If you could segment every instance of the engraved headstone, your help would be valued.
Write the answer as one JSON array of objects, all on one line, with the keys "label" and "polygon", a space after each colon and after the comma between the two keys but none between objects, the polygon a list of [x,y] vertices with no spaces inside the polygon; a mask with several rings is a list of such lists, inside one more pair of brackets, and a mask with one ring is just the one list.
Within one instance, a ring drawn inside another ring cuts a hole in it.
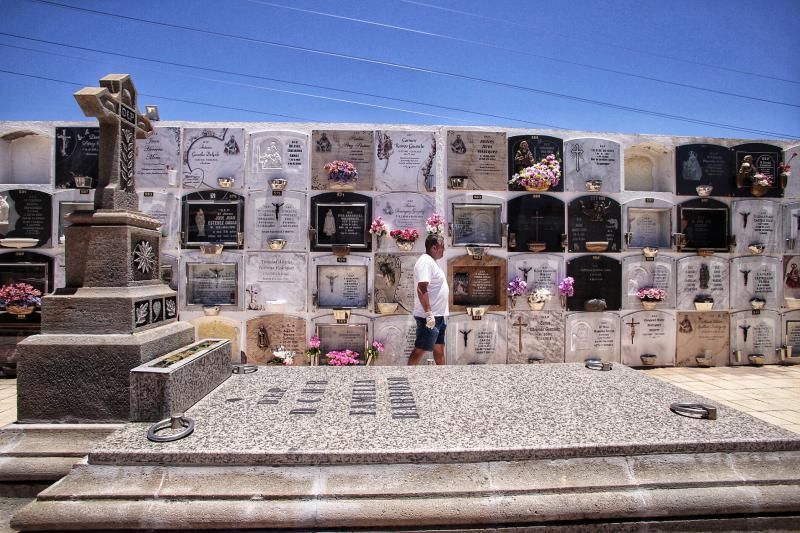
[{"label": "engraved headstone", "polygon": [[181,153],[180,149],[181,131],[179,127],[156,127],[148,138],[136,140],[136,161],[135,166],[136,182],[139,189],[178,188],[178,177],[181,173]]},{"label": "engraved headstone", "polygon": [[756,364],[750,356],[759,355],[764,357],[764,364],[774,364],[778,362],[779,358],[777,351],[780,347],[782,342],[780,315],[776,311],[768,310],[762,310],[758,316],[749,311],[741,311],[735,312],[730,315],[731,324],[730,329],[731,349],[733,354],[731,362],[732,365],[739,365]]},{"label": "engraved headstone", "polygon": [[352,185],[354,190],[373,190],[375,154],[374,131],[328,130],[313,130],[312,134],[311,163],[311,189],[316,190],[329,189],[329,177],[323,166],[335,160],[348,161],[353,164],[358,172],[358,178]]},{"label": "engraved headstone", "polygon": [[[244,128],[185,128],[183,143],[183,170],[182,188],[187,189],[209,188],[215,189],[230,183],[229,187],[240,189],[244,184],[244,163],[245,139]],[[232,179],[233,183],[226,181]]]},{"label": "engraved headstone", "polygon": [[[544,310],[561,310],[561,305],[558,290],[558,283],[564,276],[564,260],[561,255],[543,254],[518,254],[508,258],[507,282],[509,282],[516,276],[526,282],[528,293],[544,287],[551,291],[552,297],[545,305]],[[515,298],[514,309],[528,309],[525,294]],[[510,298],[509,297],[508,309],[512,309]]]},{"label": "engraved headstone", "polygon": [[[784,298],[800,299],[800,255],[783,256],[783,294]],[[800,350],[800,345],[798,345],[798,350]]]},{"label": "engraved headstone", "polygon": [[207,243],[222,244],[227,248],[241,248],[243,243],[244,211],[244,198],[236,193],[216,190],[191,193],[184,196],[182,200],[182,245],[187,248],[195,248]]},{"label": "engraved headstone", "polygon": [[[407,364],[408,358],[413,350],[416,337],[416,322],[412,316],[407,315],[377,317],[374,321],[374,339],[384,343],[385,349],[376,362],[376,366],[403,366]],[[450,330],[448,326],[448,335]]]},{"label": "engraved headstone", "polygon": [[447,264],[448,284],[450,288],[450,300],[449,307],[451,312],[463,311],[468,307],[488,306],[488,310],[493,311],[505,310],[507,298],[505,287],[507,276],[507,262],[502,258],[484,255],[479,259],[475,256],[464,255],[450,259]]},{"label": "engraved headstone", "polygon": [[210,260],[194,256],[180,258],[185,267],[185,306],[189,308],[196,306],[223,306],[233,310],[241,307],[241,299],[238,291],[240,272],[238,263],[225,257],[228,253],[221,256]]},{"label": "engraved headstone", "polygon": [[489,203],[495,201],[503,202],[502,200],[481,195],[474,195],[483,197],[473,202],[466,203],[450,200],[452,232],[452,246],[467,246],[471,245],[486,246],[501,246],[503,236],[502,217],[503,203]]},{"label": "engraved headstone", "polygon": [[249,252],[247,255],[245,293],[245,310],[264,310],[274,312],[302,312],[306,310],[307,292],[308,284],[298,278],[307,271],[306,254],[302,253],[291,253]]},{"label": "engraved headstone", "polygon": [[625,180],[624,191],[672,192],[674,179],[673,151],[669,148],[661,144],[649,142],[626,147],[624,153],[624,170]]},{"label": "engraved headstone", "polygon": [[615,313],[603,312],[605,313],[571,313],[566,315],[565,330],[565,362],[582,362],[587,359],[594,358],[610,361],[620,361],[620,317]]},{"label": "engraved headstone", "polygon": [[621,251],[621,208],[619,203],[609,197],[594,195],[587,195],[572,200],[568,205],[568,248],[570,252],[586,252],[597,253]]},{"label": "engraved headstone", "polygon": [[248,320],[246,324],[246,344],[245,353],[248,363],[255,364],[265,364],[273,358],[273,351],[282,346],[287,350],[295,352],[293,366],[306,366],[308,362],[304,354],[307,347],[306,332],[306,323],[303,318],[284,314],[261,316]]},{"label": "engraved headstone", "polygon": [[312,251],[330,251],[334,245],[348,245],[354,250],[371,252],[372,240],[369,230],[372,219],[372,199],[364,195],[353,193],[324,193],[311,197],[311,204],[310,225],[313,230]]},{"label": "engraved headstone", "polygon": [[314,280],[313,284],[316,297],[316,307],[321,308],[367,308],[371,289],[369,282],[369,265],[371,258],[362,256],[349,255],[343,258],[330,256],[314,257],[313,262],[313,270],[311,274]]},{"label": "engraved headstone", "polygon": [[[549,136],[523,135],[508,138],[508,179],[523,169],[531,166],[552,154],[556,156],[561,162],[561,175],[564,176],[564,144],[562,139]],[[551,187],[551,191],[564,191],[564,182],[563,177],[557,186]],[[509,185],[510,190],[520,190],[522,188]]]},{"label": "engraved headstone", "polygon": [[33,239],[32,245],[38,247],[47,245],[51,242],[52,234],[52,199],[51,195],[41,191],[24,189],[15,189],[0,192],[0,202],[8,204],[8,224],[0,224],[0,239]]},{"label": "engraved headstone", "polygon": [[598,255],[586,255],[569,260],[566,264],[567,275],[575,279],[573,296],[567,298],[567,309],[571,311],[586,311],[587,302],[591,308],[591,300],[604,300],[606,310],[618,310],[621,306],[621,261],[609,257]]},{"label": "engraved headstone", "polygon": [[71,190],[57,190],[53,197],[53,215],[57,223],[57,243],[62,246],[65,242],[65,230],[71,223],[65,217],[75,211],[94,211],[93,191],[88,189],[78,190],[73,189]]},{"label": "engraved headstone", "polygon": [[582,138],[565,141],[564,146],[565,187],[566,191],[581,192],[587,190],[586,181],[601,180],[599,192],[607,193],[619,192],[621,188],[621,162],[622,156],[620,144],[611,140],[596,138]]},{"label": "engraved headstone", "polygon": [[394,312],[404,312],[409,313],[413,312],[414,298],[416,289],[414,285],[414,265],[418,259],[417,255],[375,254],[374,283],[376,309],[378,313],[377,304],[382,303],[398,303],[398,309]]},{"label": "engraved headstone", "polygon": [[565,207],[563,201],[553,196],[534,194],[527,194],[508,200],[508,250],[522,252],[563,252],[563,241],[562,237],[565,233]]},{"label": "engraved headstone", "polygon": [[247,177],[247,188],[253,190],[271,190],[271,179],[286,179],[286,188],[292,190],[307,190],[308,135],[299,132],[283,131],[260,131],[249,134]]},{"label": "engraved headstone", "polygon": [[737,200],[732,203],[733,232],[736,237],[736,244],[735,253],[744,254],[751,253],[751,246],[760,246],[764,248],[758,253],[774,253],[782,251],[782,244],[780,240],[782,235],[781,222],[781,206],[779,202],[767,200]]},{"label": "engraved headstone", "polygon": [[782,224],[784,240],[784,249],[788,254],[800,250],[800,203],[783,204]]},{"label": "engraved headstone", "polygon": [[321,317],[315,321],[314,325],[316,334],[320,339],[321,346],[320,346],[323,356],[327,353],[334,350],[351,350],[358,353],[363,356],[367,345],[368,323],[352,323],[344,324],[326,323],[325,321],[330,319],[330,317]]},{"label": "engraved headstone", "polygon": [[446,173],[448,189],[494,190],[498,191],[507,190],[506,145],[506,134],[501,132],[469,131],[457,131],[447,130],[446,146],[442,148],[446,155]]},{"label": "engraved headstone", "polygon": [[671,366],[675,364],[676,320],[673,314],[661,311],[639,311],[621,316],[621,362],[629,366]]},{"label": "engraved headstone", "polygon": [[717,312],[677,312],[677,328],[676,341],[677,347],[676,366],[728,366],[730,358],[729,317],[728,312]]},{"label": "engraved headstone", "polygon": [[[434,212],[434,199],[430,196],[423,194],[404,192],[406,193],[391,193],[383,194],[374,198],[374,217],[382,217],[390,231],[397,229],[401,230],[406,228],[417,229],[421,237],[414,245],[414,249],[420,252],[424,251],[425,220]],[[387,236],[382,239],[382,245],[392,239]]]},{"label": "engraved headstone", "polygon": [[242,359],[241,355],[240,340],[240,322],[223,316],[201,316],[190,321],[191,324],[195,326],[198,339],[226,339],[231,341],[231,353],[230,358],[232,363],[240,363]]},{"label": "engraved headstone", "polygon": [[676,147],[675,157],[676,173],[676,195],[698,196],[697,187],[701,185],[709,185],[713,187],[711,194],[715,196],[730,196],[733,189],[734,160],[731,150],[724,146],[709,144],[687,144]]},{"label": "engraved headstone", "polygon": [[248,198],[245,221],[245,243],[248,249],[266,250],[271,249],[277,249],[301,251],[306,250],[308,245],[307,206],[306,193],[290,191],[284,191],[281,196],[274,196],[268,192],[251,192]]},{"label": "engraved headstone", "polygon": [[622,260],[623,295],[623,307],[629,309],[641,308],[641,302],[636,296],[636,291],[641,288],[652,287],[665,290],[667,294],[666,298],[658,304],[658,308],[674,308],[676,299],[675,280],[675,258],[661,255],[650,261],[640,255],[626,256]]},{"label": "engraved headstone", "polygon": [[498,314],[492,313],[484,315],[480,321],[475,321],[466,315],[456,315],[449,318],[447,325],[446,358],[447,364],[456,365],[493,364],[506,364],[506,323],[505,316]]},{"label": "engraved headstone", "polygon": [[382,191],[436,191],[436,162],[437,146],[434,132],[427,131],[385,130],[375,131],[375,189]]},{"label": "engraved headstone", "polygon": [[177,248],[178,244],[179,230],[177,217],[180,212],[178,206],[178,201],[174,193],[170,192],[142,191],[138,193],[139,197],[139,206],[141,211],[158,220],[161,224],[161,249]]},{"label": "engraved headstone", "polygon": [[535,362],[537,356],[542,356],[545,363],[557,363],[564,362],[564,320],[561,312],[542,311],[538,312],[516,312],[509,313],[507,338],[508,364],[525,364]]},{"label": "engraved headstone", "polygon": [[731,259],[731,301],[730,308],[735,309],[751,308],[751,301],[755,298],[764,300],[766,308],[779,308],[782,304],[782,278],[783,266],[781,260],[775,257],[763,256],[744,256]]},{"label": "engraved headstone", "polygon": [[[781,341],[784,346],[791,347],[791,357],[797,357],[800,349],[800,310],[786,311],[782,316],[782,320]],[[786,357],[790,356],[787,352]]]},{"label": "engraved headstone", "polygon": [[684,202],[678,206],[678,223],[680,228],[679,233],[683,234],[684,240],[683,251],[690,251],[707,250],[725,253],[729,252],[729,212],[727,204],[708,198],[701,198]]},{"label": "engraved headstone", "polygon": [[640,249],[646,247],[653,247],[661,249],[669,249],[671,245],[672,225],[672,205],[667,202],[651,198],[630,201],[624,205],[624,224],[626,245],[628,249]]},{"label": "engraved headstone", "polygon": [[[698,256],[682,257],[677,264],[677,308],[684,310],[695,310],[694,301],[708,301],[707,297],[711,297],[714,310],[723,310],[729,308],[729,260],[715,256],[705,257]],[[743,278],[738,278],[734,283],[741,283]]]},{"label": "engraved headstone", "polygon": [[[736,178],[736,187],[734,191],[734,196],[756,196],[779,197],[783,196],[783,187],[778,170],[778,166],[783,160],[783,153],[780,147],[763,143],[747,143],[730,148],[734,155],[734,171]],[[772,179],[772,184],[766,192],[753,193],[753,178],[754,174],[762,174]]]},{"label": "engraved headstone", "polygon": [[74,188],[94,188],[97,184],[99,164],[99,157],[100,129],[96,127],[57,127],[55,131],[55,185],[57,189]]}]

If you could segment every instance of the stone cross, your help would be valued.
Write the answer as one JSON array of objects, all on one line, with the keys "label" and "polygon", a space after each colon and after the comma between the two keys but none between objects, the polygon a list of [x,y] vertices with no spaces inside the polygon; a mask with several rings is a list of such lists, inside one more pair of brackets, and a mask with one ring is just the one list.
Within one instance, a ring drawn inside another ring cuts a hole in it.
[{"label": "stone cross", "polygon": [[516,322],[511,325],[519,328],[518,333],[518,348],[519,352],[522,352],[522,335],[523,327],[529,324],[522,322],[522,317],[518,316]]},{"label": "stone cross", "polygon": [[636,326],[640,324],[639,322],[636,322],[634,318],[631,318],[631,320],[628,324],[627,322],[626,325],[629,325],[631,329],[631,344],[635,343],[634,342],[635,337],[636,333]]},{"label": "stone cross", "polygon": [[130,76],[126,74],[109,74],[100,80],[100,87],[86,87],[73,94],[86,116],[97,118],[100,124],[99,181],[95,196],[95,209],[116,210],[137,210],[139,206],[134,184],[135,138],[146,138],[152,131],[152,127],[148,119],[137,111],[137,93]]},{"label": "stone cross", "polygon": [[584,151],[582,149],[581,145],[577,144],[575,144],[571,150],[571,153],[575,156],[576,170],[576,171],[580,172],[580,157],[583,153]]}]

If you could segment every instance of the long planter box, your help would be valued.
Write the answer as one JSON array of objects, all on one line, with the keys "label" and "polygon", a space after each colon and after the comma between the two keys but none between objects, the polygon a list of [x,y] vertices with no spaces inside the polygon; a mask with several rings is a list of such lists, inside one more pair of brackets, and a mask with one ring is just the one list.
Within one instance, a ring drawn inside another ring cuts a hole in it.
[{"label": "long planter box", "polygon": [[135,422],[150,422],[162,420],[176,413],[183,413],[228,378],[231,374],[230,354],[231,350],[231,341],[224,339],[204,339],[150,361],[131,370],[130,381],[130,419]]}]

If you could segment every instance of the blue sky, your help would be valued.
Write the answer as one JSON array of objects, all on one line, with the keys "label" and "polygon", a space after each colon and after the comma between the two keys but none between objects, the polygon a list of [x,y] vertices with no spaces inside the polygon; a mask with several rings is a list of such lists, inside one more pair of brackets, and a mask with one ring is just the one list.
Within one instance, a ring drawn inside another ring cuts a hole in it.
[{"label": "blue sky", "polygon": [[[0,0],[0,95],[0,120],[75,120],[84,118],[71,95],[80,87],[40,78],[93,85],[106,73],[131,73],[141,94],[140,104],[158,104],[162,120],[227,121],[302,121],[505,126],[538,129],[550,126],[577,130],[750,138],[800,138],[800,0],[671,0],[637,0],[546,2],[455,0],[160,0],[119,1],[113,0]],[[60,7],[56,3],[121,15],[127,19]],[[94,52],[90,49],[157,60],[168,64]]]}]

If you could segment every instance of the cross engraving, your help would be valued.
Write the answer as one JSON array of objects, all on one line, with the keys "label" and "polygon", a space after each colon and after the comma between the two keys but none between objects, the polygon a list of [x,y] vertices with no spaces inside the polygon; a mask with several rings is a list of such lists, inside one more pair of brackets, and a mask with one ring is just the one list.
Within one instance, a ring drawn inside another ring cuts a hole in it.
[{"label": "cross engraving", "polygon": [[511,325],[519,328],[518,333],[518,351],[521,352],[522,350],[522,335],[523,327],[529,324],[522,322],[522,316],[518,314],[517,321]]},{"label": "cross engraving", "polygon": [[631,331],[630,332],[631,340],[631,344],[634,344],[634,341],[636,333],[636,326],[640,324],[638,321],[637,323],[633,317],[630,322],[626,323],[626,325],[630,326]]},{"label": "cross engraving", "polygon": [[581,145],[577,144],[575,144],[571,150],[571,152],[575,157],[576,171],[580,173],[580,157],[584,152],[582,149]]},{"label": "cross engraving", "polygon": [[134,180],[135,138],[146,138],[152,131],[152,127],[148,119],[137,111],[137,93],[130,76],[126,74],[109,74],[100,80],[100,87],[86,87],[73,94],[86,117],[97,117],[100,127],[99,167],[99,181],[95,198],[95,209],[120,210],[138,210],[138,203]]},{"label": "cross engraving", "polygon": [[67,135],[65,131],[62,131],[60,135],[57,136],[57,139],[61,141],[60,152],[62,157],[66,157],[67,155],[66,149],[67,143],[70,139],[70,135]]}]

